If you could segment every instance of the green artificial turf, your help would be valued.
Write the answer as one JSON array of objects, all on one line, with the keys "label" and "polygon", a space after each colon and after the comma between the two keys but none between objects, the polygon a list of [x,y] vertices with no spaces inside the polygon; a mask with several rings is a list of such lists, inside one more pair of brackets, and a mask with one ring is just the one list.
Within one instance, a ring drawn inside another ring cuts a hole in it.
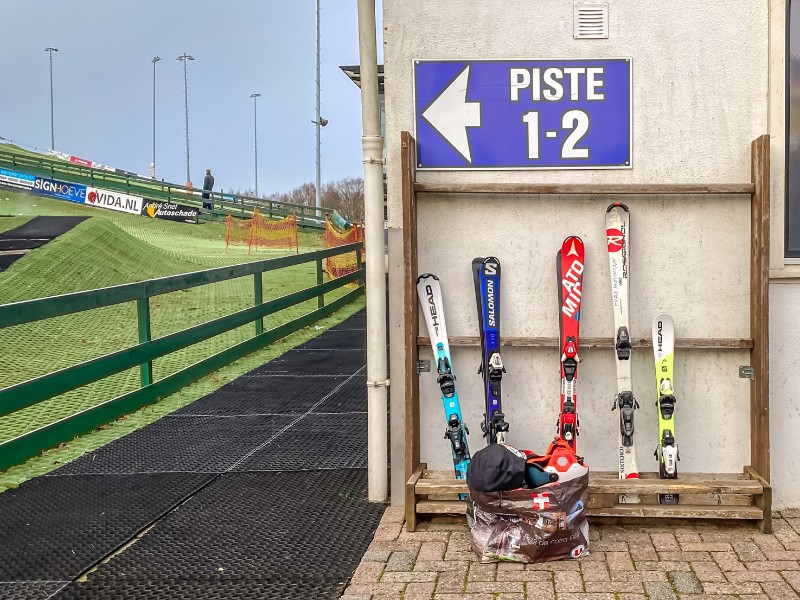
[{"label": "green artificial turf", "polygon": [[[124,214],[57,200],[0,190],[0,215],[15,215],[0,218],[0,232],[17,226],[37,215],[81,215],[92,216],[69,232],[21,258],[0,274],[0,304],[44,297],[285,255],[287,251],[261,250],[248,253],[246,248],[225,249],[225,224],[192,225]],[[126,303],[32,323],[0,329],[4,360],[0,362],[0,388],[8,386],[137,344],[136,304]],[[169,397],[90,434],[0,474],[0,487],[11,485],[52,468],[154,420],[206,394],[230,380],[314,336],[364,306],[363,298],[321,322],[240,360]],[[245,277],[154,297],[150,301],[152,337],[157,338],[253,305],[253,278]],[[0,441],[4,441],[138,388],[139,371],[137,367],[0,418]],[[156,380],[253,336],[253,323],[155,360],[153,367]],[[316,284],[316,269],[313,262],[266,273],[263,277],[263,297],[267,301]],[[266,317],[264,326],[268,329],[316,309],[316,298]],[[323,246],[322,233],[300,234],[301,252]],[[330,301],[348,291],[343,288],[325,296]]]}]

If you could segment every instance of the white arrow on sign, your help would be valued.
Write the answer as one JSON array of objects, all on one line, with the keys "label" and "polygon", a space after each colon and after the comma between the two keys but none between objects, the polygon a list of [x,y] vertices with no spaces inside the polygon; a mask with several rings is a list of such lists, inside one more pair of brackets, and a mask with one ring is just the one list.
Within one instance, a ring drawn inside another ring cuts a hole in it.
[{"label": "white arrow on sign", "polygon": [[479,127],[481,122],[480,102],[467,102],[466,97],[469,77],[470,65],[467,65],[458,75],[422,113],[422,117],[467,161],[471,163],[471,153],[467,131],[467,127]]}]

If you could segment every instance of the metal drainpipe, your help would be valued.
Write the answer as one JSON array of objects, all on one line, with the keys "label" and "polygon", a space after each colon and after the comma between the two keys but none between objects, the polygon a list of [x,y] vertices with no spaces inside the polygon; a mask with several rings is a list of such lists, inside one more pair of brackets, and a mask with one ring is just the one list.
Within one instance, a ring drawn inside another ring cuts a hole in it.
[{"label": "metal drainpipe", "polygon": [[378,88],[375,0],[358,0],[359,45],[361,82],[365,210],[366,256],[367,337],[368,435],[368,497],[370,502],[386,502],[388,497],[387,389],[388,387],[386,341],[386,293],[383,218],[383,140],[380,133],[380,110]]}]

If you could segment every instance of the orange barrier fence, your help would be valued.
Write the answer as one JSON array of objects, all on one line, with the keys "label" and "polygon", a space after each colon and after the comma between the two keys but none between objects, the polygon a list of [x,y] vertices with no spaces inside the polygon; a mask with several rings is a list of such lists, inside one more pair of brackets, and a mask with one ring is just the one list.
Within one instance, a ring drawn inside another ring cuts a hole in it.
[{"label": "orange barrier fence", "polygon": [[299,254],[299,245],[296,214],[292,214],[280,220],[271,220],[264,217],[254,210],[251,219],[243,220],[228,216],[226,220],[226,250],[231,245],[248,246],[248,254],[253,248],[264,247],[287,247],[290,251],[294,248]]},{"label": "orange barrier fence", "polygon": [[251,238],[251,247],[258,249],[259,246],[266,247],[283,247],[287,246],[290,251],[294,245],[295,252],[299,253],[299,246],[296,214],[292,214],[280,220],[271,220],[260,215],[257,210],[254,210],[252,221]]},{"label": "orange barrier fence", "polygon": [[[360,227],[356,224],[349,228],[344,230],[335,225],[326,214],[325,219],[325,247],[328,248],[336,247],[359,241],[362,236]],[[330,257],[326,259],[326,271],[332,277],[339,277],[357,271],[361,262],[356,252],[353,252]]]},{"label": "orange barrier fence", "polygon": [[251,219],[246,220],[235,218],[229,215],[226,219],[226,252],[229,245],[250,246]]}]

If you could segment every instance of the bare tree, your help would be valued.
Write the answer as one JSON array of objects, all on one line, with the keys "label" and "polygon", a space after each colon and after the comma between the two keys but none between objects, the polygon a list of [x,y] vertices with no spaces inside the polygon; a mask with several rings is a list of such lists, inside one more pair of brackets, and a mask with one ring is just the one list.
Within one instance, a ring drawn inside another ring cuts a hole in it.
[{"label": "bare tree", "polygon": [[359,178],[345,178],[332,182],[328,183],[323,190],[322,199],[322,203],[325,208],[337,210],[343,217],[352,222],[363,222],[364,218],[364,188],[363,179]]},{"label": "bare tree", "polygon": [[301,185],[288,192],[286,200],[291,203],[307,206],[314,206],[316,202],[316,189],[314,184],[310,182]]}]

